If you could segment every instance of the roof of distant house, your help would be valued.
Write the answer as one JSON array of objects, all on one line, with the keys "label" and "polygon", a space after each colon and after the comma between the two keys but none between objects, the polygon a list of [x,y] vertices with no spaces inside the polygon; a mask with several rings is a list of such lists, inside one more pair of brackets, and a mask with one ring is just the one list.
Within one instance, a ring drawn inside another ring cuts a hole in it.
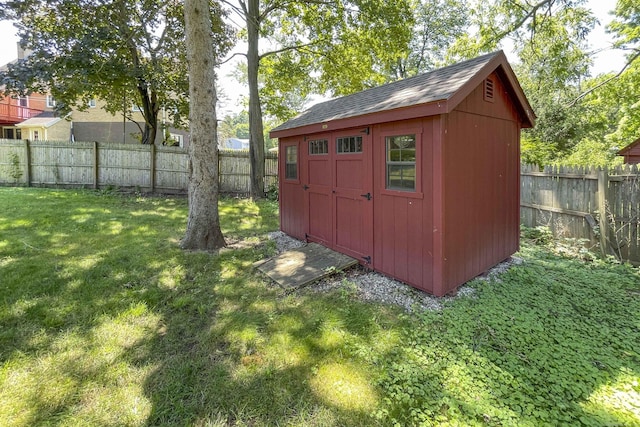
[{"label": "roof of distant house", "polygon": [[16,125],[18,127],[30,127],[39,126],[47,128],[52,126],[62,120],[55,112],[51,111],[45,111],[35,116],[28,119]]}]

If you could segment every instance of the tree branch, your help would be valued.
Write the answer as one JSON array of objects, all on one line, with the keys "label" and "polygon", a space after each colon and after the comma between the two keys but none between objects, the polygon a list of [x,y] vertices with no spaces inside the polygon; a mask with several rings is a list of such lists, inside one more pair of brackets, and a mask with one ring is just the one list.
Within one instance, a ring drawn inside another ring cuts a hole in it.
[{"label": "tree branch", "polygon": [[293,50],[301,50],[304,48],[315,45],[318,43],[311,42],[310,43],[306,43],[292,46],[288,46],[283,48],[272,51],[266,52],[260,55],[259,56],[259,60],[263,59],[263,58],[281,53]]},{"label": "tree branch", "polygon": [[525,23],[529,19],[536,16],[538,10],[547,5],[551,7],[555,0],[543,0],[538,3],[532,6],[532,7],[527,13],[514,23],[505,30],[496,34],[493,39],[486,43],[487,44],[490,42],[500,41],[509,34],[521,28]]},{"label": "tree branch", "polygon": [[570,107],[574,106],[577,102],[596,90],[614,80],[620,77],[624,72],[634,61],[640,57],[640,50],[639,50],[631,56],[621,70],[615,75],[607,79],[581,94],[570,103],[566,107]]},{"label": "tree branch", "polygon": [[236,52],[228,58],[223,61],[219,62],[218,66],[219,65],[225,64],[235,57],[238,56],[242,56],[247,57],[247,54],[245,53],[240,52]]},{"label": "tree branch", "polygon": [[232,9],[235,13],[244,19],[246,19],[247,13],[246,6],[244,2],[240,2],[240,6],[234,4],[227,0],[220,0],[220,2],[226,5]]}]

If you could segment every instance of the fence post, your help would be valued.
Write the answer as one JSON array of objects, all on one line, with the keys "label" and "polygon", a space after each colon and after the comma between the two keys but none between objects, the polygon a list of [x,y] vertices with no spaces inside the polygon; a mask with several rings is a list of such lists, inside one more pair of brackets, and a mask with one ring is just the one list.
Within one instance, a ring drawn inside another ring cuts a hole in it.
[{"label": "fence post", "polygon": [[26,186],[29,187],[31,186],[31,155],[30,144],[28,139],[24,139],[25,159],[25,174]]},{"label": "fence post", "polygon": [[155,181],[156,159],[156,148],[155,144],[152,143],[150,146],[150,190],[152,193],[155,192]]},{"label": "fence post", "polygon": [[607,208],[608,194],[608,183],[609,179],[608,175],[608,171],[605,167],[604,169],[599,169],[597,174],[598,178],[598,205],[599,217],[600,239],[600,245],[602,254],[605,256],[609,254],[609,237],[610,231]]},{"label": "fence post", "polygon": [[93,141],[93,187],[94,189],[98,189],[99,185],[99,177],[98,150],[98,145],[97,141]]}]

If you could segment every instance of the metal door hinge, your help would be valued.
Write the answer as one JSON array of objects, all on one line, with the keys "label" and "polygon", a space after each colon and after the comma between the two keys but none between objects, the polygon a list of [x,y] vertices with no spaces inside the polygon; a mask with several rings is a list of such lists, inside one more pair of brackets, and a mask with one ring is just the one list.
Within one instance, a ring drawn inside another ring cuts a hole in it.
[{"label": "metal door hinge", "polygon": [[361,194],[361,197],[363,197],[367,199],[367,200],[371,200],[372,198],[371,193],[369,192],[365,194]]},{"label": "metal door hinge", "polygon": [[305,184],[304,186],[303,184],[303,189],[306,190],[310,187]]},{"label": "metal door hinge", "polygon": [[371,256],[363,256],[362,259],[364,259],[366,263],[366,264],[370,265],[371,263]]}]

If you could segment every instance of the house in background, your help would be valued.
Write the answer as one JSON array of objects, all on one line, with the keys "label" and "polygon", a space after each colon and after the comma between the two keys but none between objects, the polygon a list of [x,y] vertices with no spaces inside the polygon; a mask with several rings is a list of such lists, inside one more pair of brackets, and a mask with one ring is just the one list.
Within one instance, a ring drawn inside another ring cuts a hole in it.
[{"label": "house in background", "polygon": [[21,128],[15,126],[24,121],[41,114],[45,110],[44,105],[44,96],[35,94],[37,95],[17,96],[6,96],[0,98],[0,138],[13,139],[22,139]]},{"label": "house in background", "polygon": [[519,247],[520,131],[534,125],[535,116],[504,54],[496,52],[417,76],[318,104],[271,131],[271,137],[279,138],[280,225],[284,232],[297,238],[316,242],[358,259],[361,264],[437,296],[442,296],[512,255]]},{"label": "house in background", "polygon": [[[106,111],[103,107],[106,102],[99,100],[93,100],[85,111],[74,110],[68,119],[72,121],[72,133],[74,141],[88,141],[109,142],[131,144],[140,144],[141,129],[144,125],[144,119],[140,109],[132,104],[130,113],[133,120],[124,119],[123,115],[114,115]],[[166,142],[182,147],[187,147],[189,143],[189,131],[168,127],[163,127],[166,120],[162,110],[159,119],[159,126],[155,143],[161,145]]]},{"label": "house in background", "polygon": [[[144,125],[144,120],[140,111],[132,111],[134,122],[112,114],[103,109],[104,102],[93,99],[85,111],[74,110],[65,117],[60,117],[51,109],[55,107],[55,103],[50,96],[46,96],[46,104],[47,110],[34,115],[27,119],[23,119],[4,130],[6,139],[21,139],[59,141],[92,141],[131,144],[140,144],[141,129]],[[159,129],[156,139],[156,145],[166,144],[187,147],[189,140],[189,132],[181,129],[168,128],[165,130]],[[12,133],[9,129],[16,129]]]},{"label": "house in background", "polygon": [[[15,125],[36,116],[46,110],[46,97],[41,94],[31,94],[26,96],[0,96],[0,138],[13,139],[22,139],[21,129]],[[17,54],[17,58],[14,62],[25,57],[25,51],[18,45]],[[8,64],[0,65],[0,71],[6,71]]]},{"label": "house in background", "polygon": [[220,148],[222,149],[239,150],[249,150],[249,146],[250,140],[248,139],[233,138],[229,138],[225,140]]},{"label": "house in background", "polygon": [[[92,99],[84,111],[74,110],[64,118],[58,117],[54,111],[56,102],[50,95],[34,93],[24,97],[10,96],[0,98],[0,138],[17,139],[71,141],[89,141],[140,144],[141,130],[144,126],[144,118],[139,108],[132,104],[130,114],[132,120],[126,119],[123,114],[114,115],[103,109],[104,101]],[[166,144],[186,147],[189,143],[189,131],[164,126],[166,122],[165,112],[161,110],[159,127],[155,143],[159,145]],[[28,55],[18,44],[18,60]],[[7,68],[7,64],[0,67],[0,71]]]},{"label": "house in background", "polygon": [[640,138],[633,142],[617,152],[617,156],[623,156],[624,160],[624,163],[629,164],[640,164]]},{"label": "house in background", "polygon": [[34,141],[69,141],[71,123],[60,117],[54,111],[46,111],[35,116],[25,120],[15,125],[19,135],[16,139],[28,139]]}]

